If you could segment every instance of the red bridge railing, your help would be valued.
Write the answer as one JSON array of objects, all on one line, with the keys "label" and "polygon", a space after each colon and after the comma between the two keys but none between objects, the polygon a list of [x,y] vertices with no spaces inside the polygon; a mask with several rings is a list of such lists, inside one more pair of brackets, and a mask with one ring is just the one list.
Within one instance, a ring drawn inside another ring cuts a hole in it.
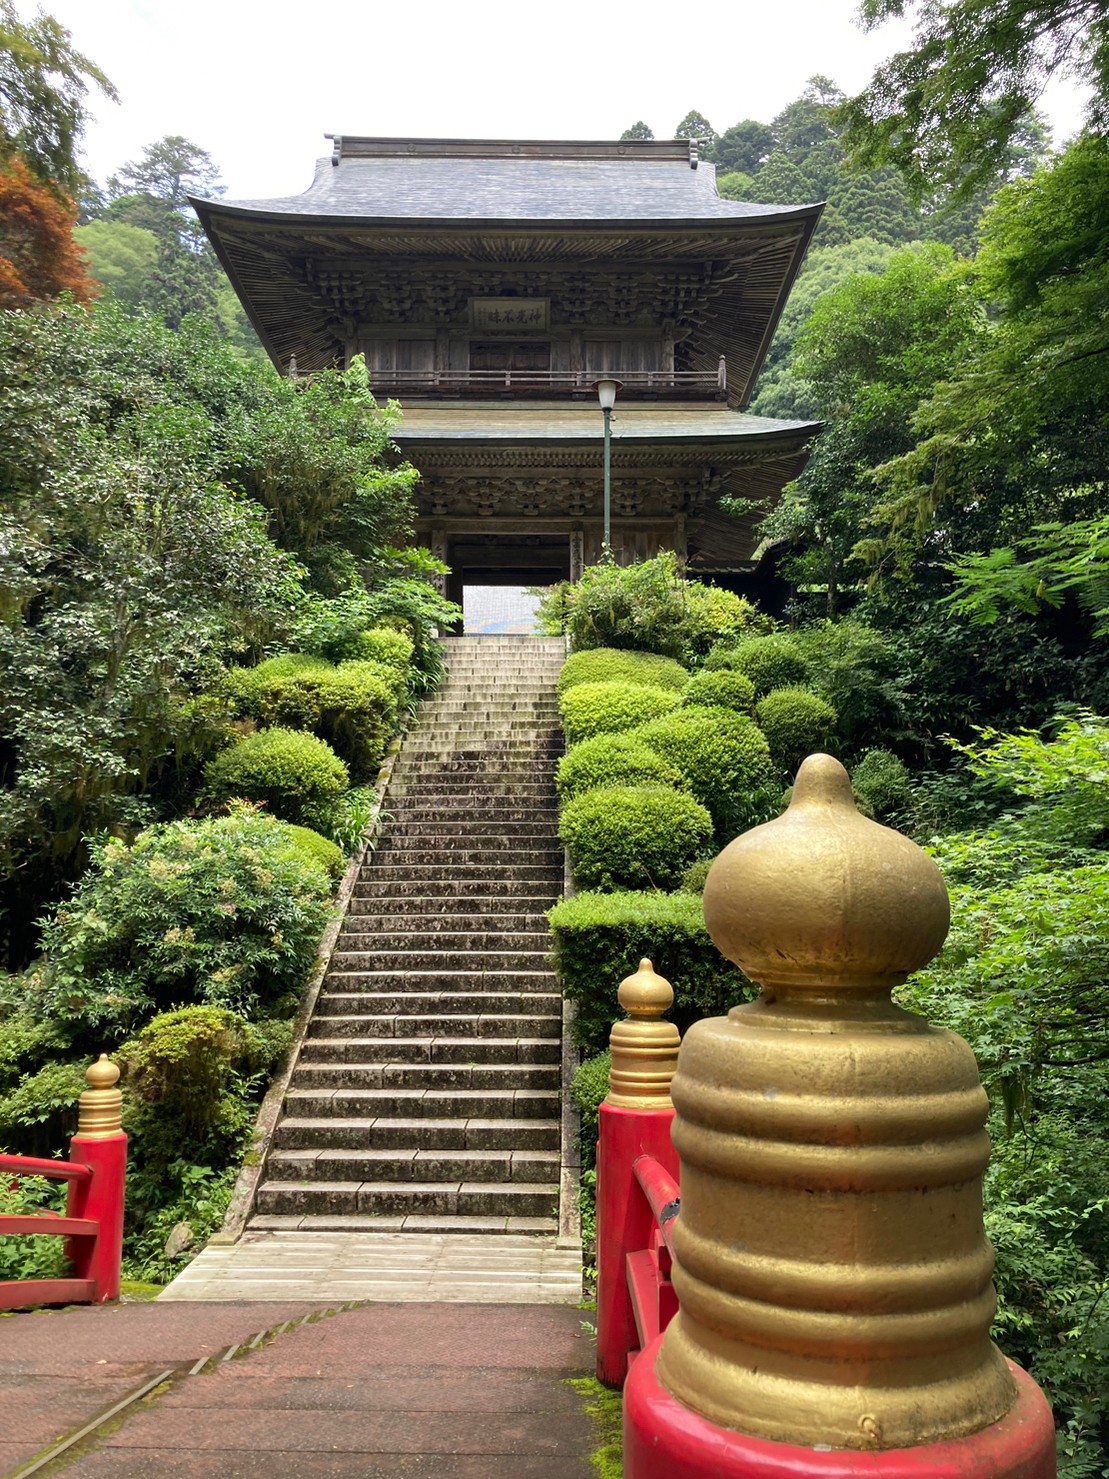
[{"label": "red bridge railing", "polygon": [[0,1311],[63,1303],[101,1303],[118,1298],[120,1287],[127,1138],[120,1125],[121,1095],[117,1087],[119,1069],[104,1056],[86,1072],[87,1089],[80,1097],[78,1129],[70,1144],[71,1161],[64,1161],[0,1154],[0,1176],[14,1181],[27,1176],[69,1183],[66,1214],[48,1212],[29,1214],[0,1214],[0,1235],[65,1237],[67,1255],[73,1266],[73,1277],[0,1281]]},{"label": "red bridge railing", "polygon": [[598,1378],[610,1386],[621,1386],[635,1355],[663,1330],[678,1307],[670,1279],[673,1225],[679,1211],[678,1160],[669,1135],[675,1112],[668,1096],[679,1044],[678,1029],[661,1018],[674,999],[670,984],[644,959],[638,972],[621,983],[618,999],[630,1017],[614,1026],[611,1037],[612,1056],[609,1095],[600,1107],[597,1168]]},{"label": "red bridge railing", "polygon": [[[677,1298],[670,1278],[673,1256],[673,1228],[680,1215],[680,1193],[677,1181],[658,1160],[644,1154],[633,1163],[634,1177],[656,1221],[648,1246],[644,1249],[628,1252],[626,1256],[626,1278],[641,1351],[662,1333],[677,1310]],[[636,1352],[628,1352],[628,1363],[635,1358]]]}]

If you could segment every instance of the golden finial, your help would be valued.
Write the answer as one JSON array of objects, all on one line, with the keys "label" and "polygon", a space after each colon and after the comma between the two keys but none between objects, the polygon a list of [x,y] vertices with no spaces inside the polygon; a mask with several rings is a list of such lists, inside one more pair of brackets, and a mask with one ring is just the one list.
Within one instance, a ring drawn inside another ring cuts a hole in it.
[{"label": "golden finial", "polygon": [[85,1077],[88,1087],[80,1096],[78,1110],[78,1136],[87,1139],[102,1139],[121,1132],[122,1094],[117,1086],[120,1075],[119,1067],[109,1059],[107,1054],[103,1054],[86,1070]]},{"label": "golden finial", "polygon": [[637,971],[622,982],[618,991],[618,999],[629,1018],[613,1026],[610,1038],[612,1061],[606,1103],[618,1108],[654,1110],[671,1108],[670,1085],[675,1070],[680,1040],[678,1028],[661,1018],[673,1003],[674,995],[670,982],[656,973],[650,960],[643,958]]},{"label": "golden finial", "polygon": [[732,841],[710,869],[704,899],[706,924],[719,949],[763,989],[759,999],[695,1024],[686,1034],[672,1088],[684,1207],[675,1231],[674,1283],[681,1309],[666,1331],[657,1366],[658,1378],[680,1402],[722,1427],[781,1442],[846,1449],[902,1448],[960,1437],[990,1425],[1013,1406],[1016,1385],[988,1334],[994,1313],[993,1258],[982,1223],[982,1179],[988,1160],[987,1103],[968,1044],[892,1004],[890,990],[940,950],[949,924],[949,903],[940,871],[910,839],[859,816],[844,767],[828,755],[804,761],[786,814]]}]

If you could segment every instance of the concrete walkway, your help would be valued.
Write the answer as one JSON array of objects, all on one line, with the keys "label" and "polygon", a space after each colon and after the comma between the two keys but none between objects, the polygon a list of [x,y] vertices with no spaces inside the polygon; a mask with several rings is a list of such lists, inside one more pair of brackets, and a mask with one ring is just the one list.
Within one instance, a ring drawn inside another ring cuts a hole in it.
[{"label": "concrete walkway", "polygon": [[[379,1479],[400,1475],[444,1479],[587,1479],[594,1432],[567,1378],[589,1374],[594,1352],[577,1310],[548,1306],[381,1304],[328,1312],[301,1303],[174,1303],[74,1309],[6,1317],[0,1329],[0,1473],[7,1479],[30,1473],[78,1479],[253,1479]],[[82,1434],[76,1445],[57,1447],[70,1434]]]},{"label": "concrete walkway", "polygon": [[540,1237],[298,1230],[289,1230],[249,1232],[232,1245],[209,1244],[158,1297],[160,1302],[306,1299],[331,1304],[352,1300],[431,1301],[506,1304],[578,1304],[581,1297],[581,1243]]}]

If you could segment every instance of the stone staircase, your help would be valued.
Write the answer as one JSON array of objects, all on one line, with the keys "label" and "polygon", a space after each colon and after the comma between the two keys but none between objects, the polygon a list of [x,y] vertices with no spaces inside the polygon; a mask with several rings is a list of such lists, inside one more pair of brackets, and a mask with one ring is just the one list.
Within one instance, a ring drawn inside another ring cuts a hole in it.
[{"label": "stone staircase", "polygon": [[364,863],[293,1075],[260,1184],[251,1228],[557,1233],[560,1168],[561,999],[548,959],[546,911],[561,894],[562,874],[553,773],[561,745],[554,684],[565,653],[561,638],[463,637],[448,640],[448,677],[407,736],[393,772],[379,845]]}]

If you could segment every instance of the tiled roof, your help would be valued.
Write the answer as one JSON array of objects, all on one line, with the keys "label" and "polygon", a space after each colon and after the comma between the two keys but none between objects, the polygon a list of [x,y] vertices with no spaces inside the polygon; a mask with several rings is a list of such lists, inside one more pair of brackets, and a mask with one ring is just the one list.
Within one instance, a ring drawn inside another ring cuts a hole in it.
[{"label": "tiled roof", "polygon": [[[595,404],[506,404],[502,402],[471,402],[465,403],[410,405],[403,409],[402,420],[393,435],[400,446],[423,441],[453,440],[508,441],[559,440],[563,441],[598,440],[601,434],[601,413]],[[613,442],[645,440],[655,444],[728,441],[817,431],[817,424],[758,417],[710,406],[621,406],[618,402],[612,418]]]},{"label": "tiled roof", "polygon": [[208,203],[219,210],[280,216],[393,221],[515,221],[732,222],[813,213],[816,207],[756,204],[723,199],[716,191],[715,166],[703,163],[693,169],[687,142],[632,141],[625,144],[374,140],[338,139],[334,155],[319,160],[311,187],[301,195],[265,200],[224,200]]}]

